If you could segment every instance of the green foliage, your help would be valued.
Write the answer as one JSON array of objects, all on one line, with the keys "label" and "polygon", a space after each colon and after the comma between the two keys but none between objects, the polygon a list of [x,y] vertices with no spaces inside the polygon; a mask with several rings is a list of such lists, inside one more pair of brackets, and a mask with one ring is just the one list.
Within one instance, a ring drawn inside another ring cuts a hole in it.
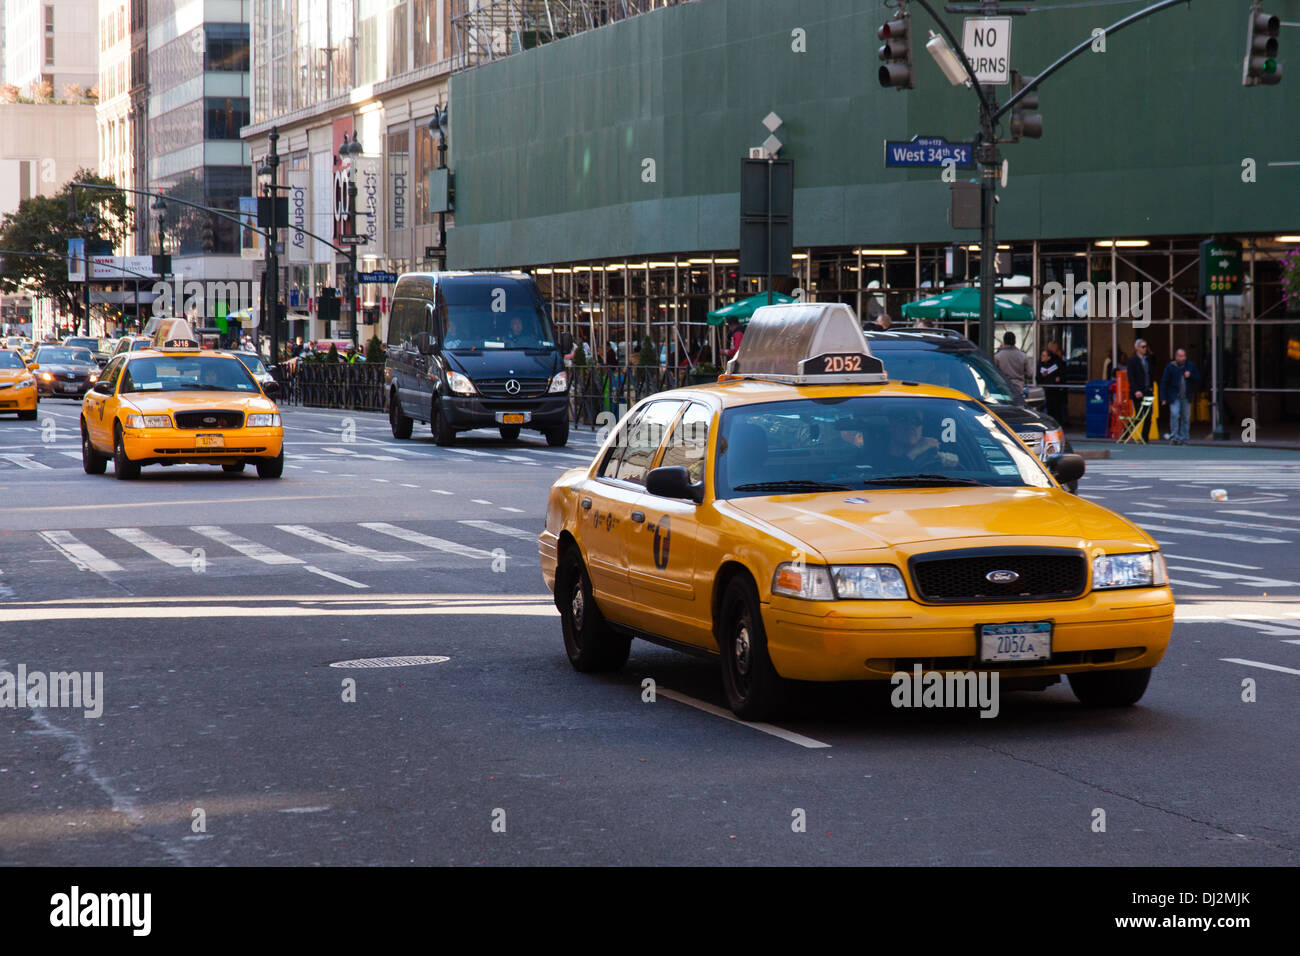
[{"label": "green foliage", "polygon": [[584,366],[588,364],[588,360],[584,344],[580,342],[576,344],[573,354],[572,361],[573,366]]},{"label": "green foliage", "polygon": [[341,359],[336,344],[331,343],[330,348],[326,356],[326,361],[333,362],[339,362]]},{"label": "green foliage", "polygon": [[365,358],[367,363],[377,363],[382,364],[385,359],[383,347],[381,340],[376,333],[368,341],[365,353]]},{"label": "green foliage", "polygon": [[[73,188],[70,181],[53,197],[36,196],[23,200],[16,211],[6,214],[0,222],[0,292],[12,294],[24,288],[38,297],[53,300],[57,311],[66,314],[81,311],[82,284],[67,281],[67,239],[88,237],[81,218],[89,211],[95,218],[92,237],[116,241],[129,229],[130,215],[124,192],[75,189],[77,218],[71,218]],[[82,168],[74,174],[73,180],[113,186],[111,181]]]}]

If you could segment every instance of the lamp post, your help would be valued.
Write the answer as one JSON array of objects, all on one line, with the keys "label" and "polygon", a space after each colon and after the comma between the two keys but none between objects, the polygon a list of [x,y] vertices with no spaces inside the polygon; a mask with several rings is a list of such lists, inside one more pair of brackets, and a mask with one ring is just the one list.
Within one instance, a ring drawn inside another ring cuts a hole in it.
[{"label": "lamp post", "polygon": [[88,211],[83,217],[82,224],[86,233],[83,245],[84,272],[83,293],[83,310],[85,325],[81,331],[81,335],[90,336],[90,281],[91,277],[90,258],[90,246],[94,237],[95,217]]},{"label": "lamp post", "polygon": [[[344,141],[340,148],[340,154],[347,167],[348,189],[348,213],[349,233],[356,235],[356,174],[355,161],[364,152],[355,131],[350,141],[345,133]],[[351,336],[355,352],[358,345],[358,320],[355,283],[356,275],[356,244],[348,245],[347,260],[347,271],[343,285],[351,321]]]},{"label": "lamp post", "polygon": [[[167,203],[159,196],[154,199],[149,207],[157,219],[158,231],[158,253],[154,258],[153,271],[166,283],[170,272],[170,265],[165,252],[165,230],[167,214]],[[137,311],[137,321],[140,318]]]},{"label": "lamp post", "polygon": [[[447,107],[436,105],[428,125],[429,130],[438,136],[438,164],[437,169],[442,170],[446,169],[446,131],[449,119],[449,113]],[[438,271],[445,269],[446,253],[445,212],[440,210],[437,214],[438,227],[436,248],[439,252]]]},{"label": "lamp post", "polygon": [[279,136],[277,128],[273,127],[269,133],[269,151],[263,163],[258,170],[258,176],[267,178],[263,185],[264,194],[269,197],[270,212],[264,259],[263,287],[266,304],[262,320],[266,321],[269,314],[270,364],[274,367],[279,361],[278,318],[279,291],[278,287],[279,269],[276,245],[278,231],[276,219],[277,175],[279,160],[277,145]]}]

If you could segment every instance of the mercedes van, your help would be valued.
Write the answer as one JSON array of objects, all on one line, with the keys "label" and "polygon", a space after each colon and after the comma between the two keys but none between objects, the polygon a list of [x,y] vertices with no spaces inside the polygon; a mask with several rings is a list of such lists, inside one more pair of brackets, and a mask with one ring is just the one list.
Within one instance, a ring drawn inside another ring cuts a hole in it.
[{"label": "mercedes van", "polygon": [[533,279],[525,273],[420,272],[403,274],[397,281],[388,321],[385,379],[392,435],[400,439],[410,438],[415,421],[429,424],[437,445],[453,444],[457,432],[495,426],[504,440],[515,441],[523,427],[541,432],[551,447],[566,445],[569,425],[568,375],[562,358],[572,343],[568,332],[557,336],[541,294]]}]

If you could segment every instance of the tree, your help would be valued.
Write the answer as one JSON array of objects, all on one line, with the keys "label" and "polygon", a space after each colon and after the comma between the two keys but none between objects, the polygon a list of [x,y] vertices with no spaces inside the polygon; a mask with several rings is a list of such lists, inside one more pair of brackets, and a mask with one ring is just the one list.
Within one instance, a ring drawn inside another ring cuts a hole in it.
[{"label": "tree", "polygon": [[[0,255],[0,292],[11,294],[24,290],[40,298],[52,300],[60,313],[67,314],[81,311],[82,283],[68,282],[66,257],[69,238],[87,238],[87,230],[80,217],[89,212],[95,217],[93,237],[115,241],[128,230],[129,212],[124,193],[76,189],[76,204],[71,203],[72,185],[68,182],[55,196],[35,196],[22,201],[17,210],[0,218],[0,249],[10,254]],[[74,175],[73,180],[114,186],[112,181],[82,169]],[[75,220],[69,216],[74,207],[79,212]]]},{"label": "tree", "polygon": [[367,363],[374,363],[383,364],[385,360],[383,345],[378,335],[376,334],[370,338],[366,348],[365,359]]},{"label": "tree", "polygon": [[644,366],[658,366],[658,351],[655,347],[653,342],[649,336],[645,336],[642,340],[640,351],[639,365]]}]

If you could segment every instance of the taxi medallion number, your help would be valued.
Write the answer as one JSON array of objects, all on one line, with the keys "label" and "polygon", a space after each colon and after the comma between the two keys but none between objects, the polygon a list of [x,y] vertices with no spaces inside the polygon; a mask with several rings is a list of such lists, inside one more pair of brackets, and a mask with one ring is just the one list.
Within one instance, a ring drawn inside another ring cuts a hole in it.
[{"label": "taxi medallion number", "polygon": [[987,624],[979,626],[980,662],[1046,661],[1051,659],[1052,627],[1049,621],[999,624]]},{"label": "taxi medallion number", "polygon": [[200,434],[196,436],[196,448],[225,448],[224,436],[220,434]]}]

